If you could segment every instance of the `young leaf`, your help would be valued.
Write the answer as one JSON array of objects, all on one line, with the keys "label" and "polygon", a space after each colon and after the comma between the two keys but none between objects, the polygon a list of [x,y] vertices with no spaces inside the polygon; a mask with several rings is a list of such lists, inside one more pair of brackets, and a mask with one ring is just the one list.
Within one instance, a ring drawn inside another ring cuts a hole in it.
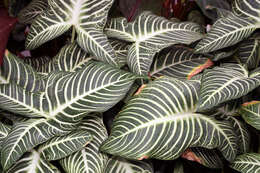
[{"label": "young leaf", "polygon": [[20,172],[27,173],[60,173],[60,171],[53,165],[47,161],[43,159],[37,151],[33,150],[32,150],[29,152],[25,153],[23,157],[17,162],[16,161],[15,165],[10,168],[6,173],[16,173]]},{"label": "young leaf", "polygon": [[158,57],[155,60],[152,66],[150,74],[152,76],[160,77],[161,76],[169,76],[174,78],[185,79],[191,79],[191,77],[197,74],[206,68],[207,68],[213,65],[212,61],[209,59],[192,53],[192,51],[187,48],[181,47],[171,47],[173,48],[164,51],[160,53]]},{"label": "young leaf", "polygon": [[221,67],[216,67],[212,69],[208,69],[204,71],[201,83],[201,88],[199,100],[199,110],[204,110],[212,108],[218,105],[223,102],[238,98],[248,93],[260,85],[260,78],[259,69],[255,72],[250,74],[244,67],[238,64],[228,64]]},{"label": "young leaf", "polygon": [[93,138],[91,142],[89,144],[79,151],[65,158],[60,160],[60,164],[61,164],[66,173],[104,173],[105,169],[106,164],[107,166],[108,157],[106,154],[99,152],[99,148],[102,142],[107,138],[107,134],[105,126],[104,127],[102,116],[97,114],[97,115],[90,114],[83,120],[81,126],[80,124],[79,129],[89,132],[92,136]]},{"label": "young leaf", "polygon": [[194,23],[189,22],[185,22],[181,23],[172,22],[162,17],[154,15],[150,12],[143,12],[134,22],[128,23],[125,18],[118,18],[112,19],[108,22],[108,26],[105,28],[106,34],[110,37],[132,42],[133,42],[129,49],[127,59],[128,66],[130,67],[131,71],[141,75],[147,74],[149,70],[153,60],[154,55],[162,49],[171,45],[183,43],[184,44],[189,44],[193,42],[202,38],[201,30],[200,26]]},{"label": "young leaf", "polygon": [[123,158],[119,157],[111,157],[108,162],[104,173],[140,173],[138,172],[152,173],[154,172],[153,169],[150,164],[147,163],[142,161],[129,161]]},{"label": "young leaf", "polygon": [[239,45],[239,48],[238,57],[241,63],[250,70],[255,69],[257,66],[258,68],[260,58],[259,57],[259,40],[255,39],[248,39],[244,41]]},{"label": "young leaf", "polygon": [[258,173],[260,169],[260,154],[254,153],[248,153],[241,155],[237,157],[233,163],[231,164],[231,168],[232,168],[242,173]]},{"label": "young leaf", "polygon": [[243,104],[240,109],[239,112],[242,116],[245,121],[252,126],[257,129],[260,130],[260,101],[251,101],[253,102],[248,102]]},{"label": "young leaf", "polygon": [[139,94],[132,98],[115,119],[110,136],[101,146],[101,151],[131,159],[137,159],[141,160],[147,158],[153,158],[165,160],[170,160],[175,159],[181,155],[188,147],[203,147],[211,149],[215,148],[219,149],[227,160],[233,161],[237,153],[237,140],[233,129],[227,121],[217,121],[210,117],[201,114],[195,113],[198,96],[198,92],[200,85],[199,81],[181,81],[176,79],[166,78],[162,78],[152,82],[143,88]]},{"label": "young leaf", "polygon": [[205,38],[204,38],[196,45],[195,49],[197,53],[205,53],[214,51],[223,48],[234,45],[239,42],[251,35],[256,29],[260,27],[259,23],[258,23],[254,20],[247,18],[240,17],[233,14],[231,14],[225,18],[221,18],[215,22],[211,29],[207,34]]},{"label": "young leaf", "polygon": [[48,0],[32,0],[29,4],[18,13],[18,21],[21,23],[27,24],[31,24],[34,19],[43,12],[45,11],[48,6]]},{"label": "young leaf", "polygon": [[113,65],[117,65],[116,55],[108,41],[106,35],[102,32],[105,25],[108,12],[113,3],[113,0],[103,0],[99,1],[95,0],[49,0],[49,5],[47,10],[38,17],[33,22],[29,33],[26,42],[26,46],[28,49],[32,49],[36,48],[44,43],[61,35],[68,30],[73,26],[78,34],[77,39],[78,44],[86,51],[91,53],[99,60],[104,61]]}]

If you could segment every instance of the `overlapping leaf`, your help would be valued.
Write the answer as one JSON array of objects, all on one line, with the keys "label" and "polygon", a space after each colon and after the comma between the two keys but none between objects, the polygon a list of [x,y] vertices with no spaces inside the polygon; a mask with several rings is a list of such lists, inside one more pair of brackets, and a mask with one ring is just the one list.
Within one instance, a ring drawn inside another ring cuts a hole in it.
[{"label": "overlapping leaf", "polygon": [[252,126],[257,129],[260,130],[260,101],[251,101],[253,102],[244,103],[241,107],[239,111],[239,112],[242,116],[245,121]]},{"label": "overlapping leaf", "polygon": [[54,70],[50,64],[51,58],[46,56],[42,56],[44,57],[36,57],[38,58],[32,57],[27,57],[23,59],[25,63],[29,65],[37,72],[44,73],[48,73]]},{"label": "overlapping leaf", "polygon": [[125,159],[118,157],[111,157],[108,162],[104,173],[140,173],[138,172],[152,173],[154,172],[153,169],[150,164],[147,163],[142,161],[129,161]]},{"label": "overlapping leaf", "polygon": [[7,50],[6,49],[4,60],[3,58],[3,63],[0,70],[0,76],[6,81],[3,83],[7,83],[11,82],[18,85],[19,86],[27,91],[32,92],[43,92],[45,88],[45,77],[42,75],[37,74],[35,70],[29,65],[25,64],[22,60],[18,58]]},{"label": "overlapping leaf", "polygon": [[71,133],[65,136],[57,137],[55,137],[40,146],[39,151],[40,151],[42,156],[47,160],[58,160],[63,158],[79,150],[80,150],[89,143],[92,139],[91,135],[88,132],[84,131],[74,131],[76,132],[71,132]]},{"label": "overlapping leaf", "polygon": [[13,166],[5,173],[16,173],[20,172],[27,173],[60,173],[60,171],[55,166],[43,159],[37,151],[33,150],[32,150],[29,152],[25,153],[23,157]]},{"label": "overlapping leaf", "polygon": [[254,153],[248,153],[241,155],[236,158],[235,161],[231,164],[231,168],[232,168],[242,173],[258,173],[260,170],[260,154]]},{"label": "overlapping leaf", "polygon": [[200,72],[204,69],[213,65],[212,61],[209,59],[205,57],[196,55],[196,54],[191,53],[193,52],[187,48],[181,47],[171,47],[173,48],[164,51],[160,53],[158,57],[155,60],[151,68],[150,75],[153,76],[159,77],[160,76],[168,76],[176,78],[185,79],[189,79],[193,76]]},{"label": "overlapping leaf", "polygon": [[238,64],[228,64],[221,67],[216,67],[212,69],[206,70],[204,71],[202,79],[202,84],[200,93],[199,104],[199,110],[204,110],[212,108],[226,101],[238,98],[248,93],[260,85],[260,79],[259,68],[255,71],[250,73],[242,66]]},{"label": "overlapping leaf", "polygon": [[239,49],[239,54],[238,56],[240,60],[240,62],[246,66],[247,68],[251,70],[257,67],[258,67],[260,59],[259,54],[259,40],[255,39],[248,39],[244,41],[240,44],[238,51]]},{"label": "overlapping leaf", "polygon": [[123,66],[127,64],[127,58],[128,50],[130,46],[129,43],[122,41],[121,41],[114,39],[110,39],[109,41],[111,45],[115,51],[116,54],[118,58],[119,63],[118,61],[118,64],[121,66]]},{"label": "overlapping leaf", "polygon": [[225,18],[221,18],[216,21],[209,32],[207,33],[206,37],[201,40],[197,45],[195,48],[196,52],[201,53],[205,53],[214,51],[223,48],[234,45],[239,42],[251,35],[256,29],[260,27],[260,25],[254,20],[234,15],[235,14],[231,14]]},{"label": "overlapping leaf", "polygon": [[103,30],[110,7],[112,6],[113,0],[110,1],[104,0],[99,1],[95,0],[58,0],[56,1],[50,0],[49,3],[48,9],[33,21],[26,43],[26,47],[29,49],[33,49],[48,41],[61,35],[68,30],[73,26],[77,33],[77,41],[80,46],[86,51],[91,53],[99,60],[107,62],[111,64],[116,65],[117,64],[116,55],[108,41],[106,36],[103,32]]},{"label": "overlapping leaf", "polygon": [[2,144],[2,142],[6,137],[10,131],[11,130],[11,126],[9,126],[0,122],[0,147]]},{"label": "overlapping leaf", "polygon": [[90,133],[93,137],[92,141],[85,147],[81,150],[61,160],[59,161],[66,172],[67,173],[103,173],[107,164],[108,158],[109,157],[105,154],[100,152],[99,148],[101,144],[107,137],[107,133],[101,117],[100,115],[88,115],[82,122],[82,123],[79,128],[79,129],[84,130]]},{"label": "overlapping leaf", "polygon": [[133,42],[128,52],[127,60],[128,65],[132,72],[139,74],[147,74],[149,70],[155,54],[162,49],[171,45],[183,43],[184,44],[189,44],[201,38],[202,37],[201,30],[200,26],[194,23],[186,22],[180,23],[172,22],[164,18],[154,15],[149,12],[143,12],[134,22],[128,23],[125,18],[116,18],[109,21],[107,26],[105,30],[108,37],[111,37],[131,42]]},{"label": "overlapping leaf", "polygon": [[212,168],[221,168],[223,167],[223,163],[219,155],[218,156],[218,152],[214,149],[209,150],[209,149],[202,148],[196,147],[194,147],[187,150],[182,154],[182,158],[188,159],[188,160],[197,162],[207,167]]},{"label": "overlapping leaf", "polygon": [[259,1],[243,0],[234,0],[234,2],[232,8],[234,13],[239,16],[243,16],[254,19],[255,20],[259,22],[260,20],[260,3]]},{"label": "overlapping leaf", "polygon": [[143,88],[140,94],[130,100],[120,113],[115,118],[111,133],[108,139],[101,146],[102,151],[132,159],[157,158],[155,159],[171,160],[178,157],[189,147],[203,147],[211,149],[215,148],[219,149],[227,160],[231,161],[236,157],[237,149],[237,140],[233,130],[228,121],[218,121],[210,117],[195,113],[198,96],[198,92],[200,85],[199,81],[181,81],[174,79],[163,78],[155,81]]},{"label": "overlapping leaf", "polygon": [[18,15],[18,19],[20,23],[29,24],[31,24],[33,20],[45,10],[47,10],[46,9],[48,5],[48,0],[33,0],[24,8],[20,11]]}]

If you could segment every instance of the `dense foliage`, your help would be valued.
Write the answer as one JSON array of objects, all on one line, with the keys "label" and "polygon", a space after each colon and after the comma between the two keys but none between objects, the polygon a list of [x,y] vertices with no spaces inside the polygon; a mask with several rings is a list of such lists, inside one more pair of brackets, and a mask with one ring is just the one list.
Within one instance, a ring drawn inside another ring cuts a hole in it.
[{"label": "dense foliage", "polygon": [[[170,18],[168,10],[166,18],[152,12],[139,9],[138,15],[134,13],[127,17],[114,17],[113,10],[119,1],[107,0],[33,0],[20,9],[15,9],[15,1],[9,1],[9,13],[18,17],[19,24],[28,31],[24,45],[26,50],[34,56],[24,57],[14,45],[18,40],[10,37],[0,70],[0,155],[1,161],[0,172],[11,173],[36,173],[163,173],[184,173],[193,171],[222,173],[227,172],[260,173],[260,147],[259,143],[260,113],[259,87],[260,83],[259,50],[260,1],[242,0],[224,1],[212,1],[210,5],[202,1],[196,1],[198,5],[188,4],[186,11],[197,9],[190,15],[184,17],[183,6],[174,6],[167,0],[163,4],[178,11],[174,16],[179,18]],[[49,56],[53,51],[57,50],[54,57]],[[10,26],[5,33],[10,32]]]}]

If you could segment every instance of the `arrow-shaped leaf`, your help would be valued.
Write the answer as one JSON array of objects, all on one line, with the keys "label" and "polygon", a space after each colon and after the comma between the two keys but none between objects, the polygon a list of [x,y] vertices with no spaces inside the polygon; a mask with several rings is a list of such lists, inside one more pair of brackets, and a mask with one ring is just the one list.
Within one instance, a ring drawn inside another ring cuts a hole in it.
[{"label": "arrow-shaped leaf", "polygon": [[105,29],[106,33],[109,37],[117,38],[123,40],[133,42],[129,49],[127,59],[128,66],[130,67],[131,71],[141,75],[148,73],[153,60],[154,55],[162,49],[171,45],[183,43],[184,44],[189,44],[200,39],[202,37],[201,30],[200,26],[194,23],[189,22],[185,22],[181,23],[172,22],[162,17],[154,15],[150,12],[143,12],[134,22],[128,23],[125,18],[116,18],[109,21],[108,25]]}]

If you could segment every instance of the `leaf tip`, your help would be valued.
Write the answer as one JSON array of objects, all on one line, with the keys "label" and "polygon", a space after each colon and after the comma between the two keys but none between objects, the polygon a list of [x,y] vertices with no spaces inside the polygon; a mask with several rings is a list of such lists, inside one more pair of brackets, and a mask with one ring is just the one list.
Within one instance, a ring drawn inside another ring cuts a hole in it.
[{"label": "leaf tip", "polygon": [[251,102],[246,102],[241,105],[246,107],[247,106],[248,106],[256,104],[259,104],[260,102],[260,101],[249,101]]},{"label": "leaf tip", "polygon": [[209,58],[204,64],[200,65],[197,67],[196,67],[188,74],[187,79],[190,80],[191,78],[205,69],[210,67],[214,65],[213,60],[212,62]]}]

